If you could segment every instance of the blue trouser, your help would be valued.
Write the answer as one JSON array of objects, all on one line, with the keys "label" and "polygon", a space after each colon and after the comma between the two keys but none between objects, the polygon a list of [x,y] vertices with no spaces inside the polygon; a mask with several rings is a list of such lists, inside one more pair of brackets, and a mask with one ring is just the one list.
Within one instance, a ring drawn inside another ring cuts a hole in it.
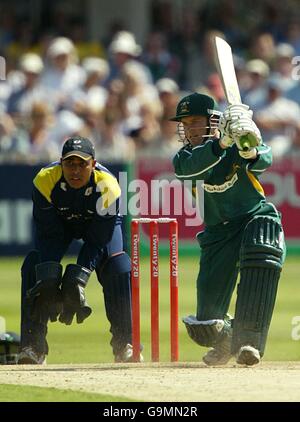
[{"label": "blue trouser", "polygon": [[[63,235],[63,238],[58,240],[55,238],[47,237],[46,239],[35,236],[35,247],[37,251],[39,251],[41,262],[45,262],[49,261],[60,262],[66,253],[71,243],[74,239],[78,239],[78,236],[76,228],[71,226],[66,225]],[[83,244],[79,252],[77,259],[77,264],[82,266],[92,271],[94,270],[97,264],[99,257],[102,253],[102,249],[91,243],[86,241]],[[121,230],[121,218],[116,222],[115,231]],[[115,248],[123,248],[123,243],[119,238],[120,245],[116,245]]]},{"label": "blue trouser", "polygon": [[[123,239],[121,227],[122,219],[118,219],[110,242],[103,249],[99,249],[85,241],[81,248],[76,263],[93,271],[96,268],[97,277],[103,288],[106,312],[107,317],[110,322],[113,336],[111,343],[115,354],[119,352],[126,344],[131,342],[131,309],[130,286],[130,262],[128,256],[123,250]],[[31,346],[39,353],[48,353],[48,347],[46,339],[47,331],[47,325],[32,321],[29,316],[29,310],[25,299],[27,290],[34,286],[35,282],[35,265],[40,262],[52,261],[60,262],[67,250],[73,238],[70,230],[66,230],[63,242],[53,242],[52,247],[49,249],[49,239],[47,239],[47,248],[43,246],[39,240],[36,241],[37,252],[27,257],[24,262],[22,269],[21,334],[21,347]]]}]

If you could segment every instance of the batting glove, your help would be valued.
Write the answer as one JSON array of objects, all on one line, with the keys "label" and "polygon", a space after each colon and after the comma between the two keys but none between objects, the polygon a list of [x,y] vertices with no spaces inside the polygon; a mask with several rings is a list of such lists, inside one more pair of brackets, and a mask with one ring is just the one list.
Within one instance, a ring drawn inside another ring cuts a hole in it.
[{"label": "batting glove", "polygon": [[231,132],[230,131],[230,120],[228,120],[222,115],[219,121],[218,128],[218,129],[220,133],[220,141],[221,147],[225,149],[232,146],[234,143]]},{"label": "batting glove", "polygon": [[252,160],[256,159],[258,153],[256,148],[251,148],[247,151],[241,151],[240,149],[239,154],[240,156],[245,159]]},{"label": "batting glove", "polygon": [[229,121],[233,121],[236,120],[241,117],[247,117],[251,119],[252,119],[253,115],[253,111],[249,109],[249,106],[244,104],[237,104],[235,105],[229,105],[225,110],[223,114],[224,118]]},{"label": "batting glove", "polygon": [[230,137],[232,134],[232,130],[231,126],[238,120],[241,118],[247,118],[252,119],[253,114],[252,110],[250,110],[248,106],[243,104],[239,104],[241,105],[231,105],[225,109],[225,110],[220,119],[218,128],[220,131],[222,136],[226,135]]},{"label": "batting glove", "polygon": [[225,149],[232,146],[234,143],[234,142],[233,138],[230,137],[225,135],[225,136],[221,137],[219,142],[220,142],[222,148]]},{"label": "batting glove", "polygon": [[245,140],[241,141],[241,137],[246,137],[247,142],[250,143],[250,147],[254,147],[259,146],[262,142],[261,134],[258,128],[254,122],[251,118],[245,116],[238,118],[235,122],[231,124],[232,137],[237,146],[239,150],[244,150],[244,146],[243,144]]},{"label": "batting glove", "polygon": [[239,119],[244,118],[252,119],[253,113],[247,105],[241,104],[236,105],[232,105],[228,106],[221,117],[219,121],[218,130],[220,131],[221,137],[220,143],[223,148],[227,148],[231,146],[234,142],[233,135],[233,130],[234,126]]}]

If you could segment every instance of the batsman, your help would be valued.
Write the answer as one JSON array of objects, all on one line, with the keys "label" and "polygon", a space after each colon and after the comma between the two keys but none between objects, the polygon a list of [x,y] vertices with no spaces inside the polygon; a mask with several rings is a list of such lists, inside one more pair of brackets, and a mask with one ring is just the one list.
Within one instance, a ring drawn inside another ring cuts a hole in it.
[{"label": "batsman", "polygon": [[[276,298],[278,284],[285,256],[285,246],[280,214],[272,203],[267,201],[258,177],[272,164],[272,155],[270,147],[263,143],[259,130],[252,119],[252,112],[245,104],[231,105],[222,114],[217,110],[217,106],[213,98],[198,93],[194,93],[185,97],[178,103],[176,115],[172,120],[178,122],[178,131],[184,144],[173,160],[176,177],[180,180],[192,180],[194,184],[199,180],[204,190],[204,218],[205,230],[197,234],[197,238],[201,248],[200,268],[197,280],[197,305],[196,314],[183,318],[188,334],[198,345],[211,348],[203,357],[203,361],[210,366],[226,364],[233,356],[238,364],[251,366],[259,363],[264,354],[268,333]],[[238,274],[240,274],[234,318],[229,316],[228,311],[231,299],[237,282]],[[239,140],[251,135],[252,147],[245,151]]]},{"label": "batsman", "polygon": [[[60,160],[40,170],[33,182],[33,213],[35,236],[35,250],[29,252],[22,265],[21,346],[18,363],[23,364],[43,364],[48,353],[48,344],[46,339],[48,322],[58,321],[69,326],[75,318],[78,323],[82,323],[93,311],[87,303],[85,290],[91,274],[95,270],[103,290],[106,314],[111,326],[111,344],[116,362],[129,362],[132,358],[131,334],[130,260],[123,248],[123,240],[121,226],[122,218],[119,214],[119,202],[121,191],[119,184],[110,171],[95,160],[95,152],[93,144],[86,138],[76,136],[65,140]],[[82,239],[81,247],[76,261],[63,268],[61,261],[73,239]]]}]

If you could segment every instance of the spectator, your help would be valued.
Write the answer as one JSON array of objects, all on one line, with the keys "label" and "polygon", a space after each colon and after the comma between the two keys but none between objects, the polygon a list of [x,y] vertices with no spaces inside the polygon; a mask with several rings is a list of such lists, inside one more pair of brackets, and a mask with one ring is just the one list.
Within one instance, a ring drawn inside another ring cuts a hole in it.
[{"label": "spectator", "polygon": [[288,23],[287,28],[287,32],[286,36],[287,38],[287,42],[292,45],[292,46],[295,50],[295,55],[300,55],[300,27],[299,18],[297,19],[294,18],[294,20]]},{"label": "spectator", "polygon": [[280,43],[276,48],[276,52],[274,64],[274,74],[278,76],[281,80],[282,84],[283,92],[285,92],[291,89],[296,85],[296,81],[292,77],[293,66],[293,62],[292,60],[295,55],[295,51],[293,47],[289,44],[285,43]]},{"label": "spectator", "polygon": [[139,66],[141,70],[145,75],[145,77],[148,83],[152,82],[151,74],[148,68],[143,64],[138,62],[137,59],[142,53],[142,48],[137,44],[134,36],[131,32],[125,31],[120,31],[116,33],[109,47],[109,52],[111,56],[111,70],[109,80],[120,78],[121,73],[124,66],[127,62],[132,61],[136,62],[137,66]]},{"label": "spectator", "polygon": [[34,163],[51,161],[57,156],[58,150],[57,146],[53,141],[50,134],[51,132],[51,127],[54,122],[51,110],[47,104],[48,103],[33,103],[27,119],[26,126],[17,128],[10,134],[10,139],[9,148],[5,149],[6,159],[9,160],[24,162],[32,164]]},{"label": "spectator", "polygon": [[68,137],[79,135],[81,135],[81,131],[84,130],[84,121],[74,113],[68,110],[62,110],[56,114],[56,119],[55,124],[52,128],[50,135],[50,139],[60,148],[61,146],[61,142],[65,140]]},{"label": "spectator", "polygon": [[2,111],[0,111],[0,162],[5,162],[9,161],[12,157],[11,156],[11,152],[14,146],[13,138],[12,138],[14,133],[16,129],[15,125],[12,119],[9,115]]},{"label": "spectator", "polygon": [[205,85],[208,91],[208,95],[212,96],[216,101],[218,103],[219,107],[220,110],[224,110],[227,106],[227,103],[225,95],[219,75],[216,73],[212,73],[208,78]]},{"label": "spectator", "polygon": [[163,108],[162,119],[168,119],[174,115],[179,98],[179,87],[175,81],[169,78],[161,78],[156,83],[156,87],[158,91],[159,97]]},{"label": "spectator", "polygon": [[276,53],[275,48],[275,43],[273,38],[270,33],[261,33],[254,35],[251,41],[250,50],[250,58],[256,59],[260,59],[264,61],[271,67],[274,61]]},{"label": "spectator", "polygon": [[266,100],[267,92],[267,79],[269,75],[269,67],[267,63],[260,59],[252,59],[247,62],[245,68],[248,74],[248,83],[249,83],[247,91],[243,93],[243,103],[248,104],[251,109],[255,109],[260,106]]},{"label": "spectator", "polygon": [[281,96],[284,88],[280,79],[276,78],[273,78],[268,81],[268,88],[267,99],[260,109],[255,114],[255,120],[260,128],[262,136],[266,144],[270,145],[272,148],[274,158],[278,158],[288,153],[292,146],[293,142],[300,119],[300,108],[297,103],[296,103]]},{"label": "spectator", "polygon": [[131,118],[134,118],[140,115],[142,105],[149,102],[154,102],[159,108],[159,99],[155,87],[151,84],[149,84],[145,74],[138,64],[134,61],[126,63],[123,67],[121,76],[124,86],[122,94],[125,108],[128,116],[124,122],[124,133],[128,134],[131,129]]},{"label": "spectator", "polygon": [[178,59],[168,50],[165,35],[161,32],[153,32],[149,34],[148,40],[146,46],[146,50],[142,58],[143,62],[145,63],[150,70],[154,82],[161,78],[166,77],[174,79],[177,81],[179,77],[180,67],[180,63]]},{"label": "spectator", "polygon": [[34,53],[28,53],[21,56],[19,66],[24,75],[24,83],[21,88],[12,93],[8,99],[7,108],[7,112],[17,119],[29,113],[34,103],[38,101],[48,101],[47,91],[40,85],[40,76],[44,67],[40,56]]},{"label": "spectator", "polygon": [[69,93],[77,89],[84,82],[84,74],[82,69],[76,64],[77,60],[77,54],[74,45],[70,39],[63,37],[58,37],[53,40],[47,51],[47,57],[49,61],[41,81],[43,87],[49,90],[57,109],[64,108],[66,100]]},{"label": "spectator", "polygon": [[75,91],[70,93],[69,99],[70,103],[70,108],[74,108],[76,112],[78,107],[91,107],[95,110],[101,111],[104,108],[107,97],[107,89],[103,85],[109,73],[109,66],[107,61],[103,59],[95,57],[88,57],[82,61],[82,66],[85,76],[83,85]]},{"label": "spectator", "polygon": [[134,141],[120,129],[120,121],[118,118],[118,116],[111,113],[105,112],[103,118],[103,123],[100,135],[101,139],[100,144],[98,144],[99,158],[108,162],[119,161],[124,161],[124,162],[133,160],[135,151]]},{"label": "spectator", "polygon": [[298,79],[296,79],[296,84],[290,89],[286,91],[284,96],[288,99],[293,101],[297,103],[300,107],[300,75],[297,75]]},{"label": "spectator", "polygon": [[175,56],[179,58],[181,66],[180,67],[180,73],[178,83],[182,89],[188,89],[189,84],[186,66],[199,50],[199,45],[203,36],[202,22],[199,20],[199,16],[188,6],[184,6],[182,12],[180,23],[180,28],[174,33],[169,33],[168,42],[170,50]]},{"label": "spectator", "polygon": [[7,103],[8,99],[10,96],[12,91],[12,87],[10,85],[7,80],[0,80],[0,113],[3,112],[5,112],[7,109]]},{"label": "spectator", "polygon": [[159,122],[162,114],[162,107],[160,107],[158,103],[154,103],[153,101],[148,101],[141,105],[140,114],[140,120],[138,120],[138,124],[135,131],[132,131],[131,134],[134,140],[136,152],[137,155],[143,155],[146,153],[153,152],[153,148],[157,151],[161,146],[161,131]]},{"label": "spectator", "polygon": [[186,80],[187,84],[186,86],[188,90],[194,91],[200,86],[204,85],[211,74],[215,72],[214,48],[213,41],[215,36],[218,36],[224,38],[224,34],[218,31],[212,30],[206,32],[202,43],[198,45],[198,50],[194,52],[189,61],[185,64],[186,68]]},{"label": "spectator", "polygon": [[293,142],[291,148],[289,152],[289,155],[294,157],[298,159],[299,161],[300,155],[300,125],[296,126],[295,135],[293,138]]}]

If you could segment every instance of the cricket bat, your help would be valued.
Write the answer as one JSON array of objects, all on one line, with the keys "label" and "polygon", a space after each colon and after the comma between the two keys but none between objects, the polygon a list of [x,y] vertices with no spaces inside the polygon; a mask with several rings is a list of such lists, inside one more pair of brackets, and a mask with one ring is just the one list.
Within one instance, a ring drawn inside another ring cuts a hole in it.
[{"label": "cricket bat", "polygon": [[[215,60],[219,75],[222,82],[223,87],[227,101],[229,105],[242,104],[241,99],[239,88],[233,62],[232,50],[229,44],[223,39],[219,37],[215,37],[214,41],[215,49]],[[253,147],[257,146],[257,140],[253,135],[249,134],[241,137],[240,140],[240,144],[244,151],[246,151]]]}]

